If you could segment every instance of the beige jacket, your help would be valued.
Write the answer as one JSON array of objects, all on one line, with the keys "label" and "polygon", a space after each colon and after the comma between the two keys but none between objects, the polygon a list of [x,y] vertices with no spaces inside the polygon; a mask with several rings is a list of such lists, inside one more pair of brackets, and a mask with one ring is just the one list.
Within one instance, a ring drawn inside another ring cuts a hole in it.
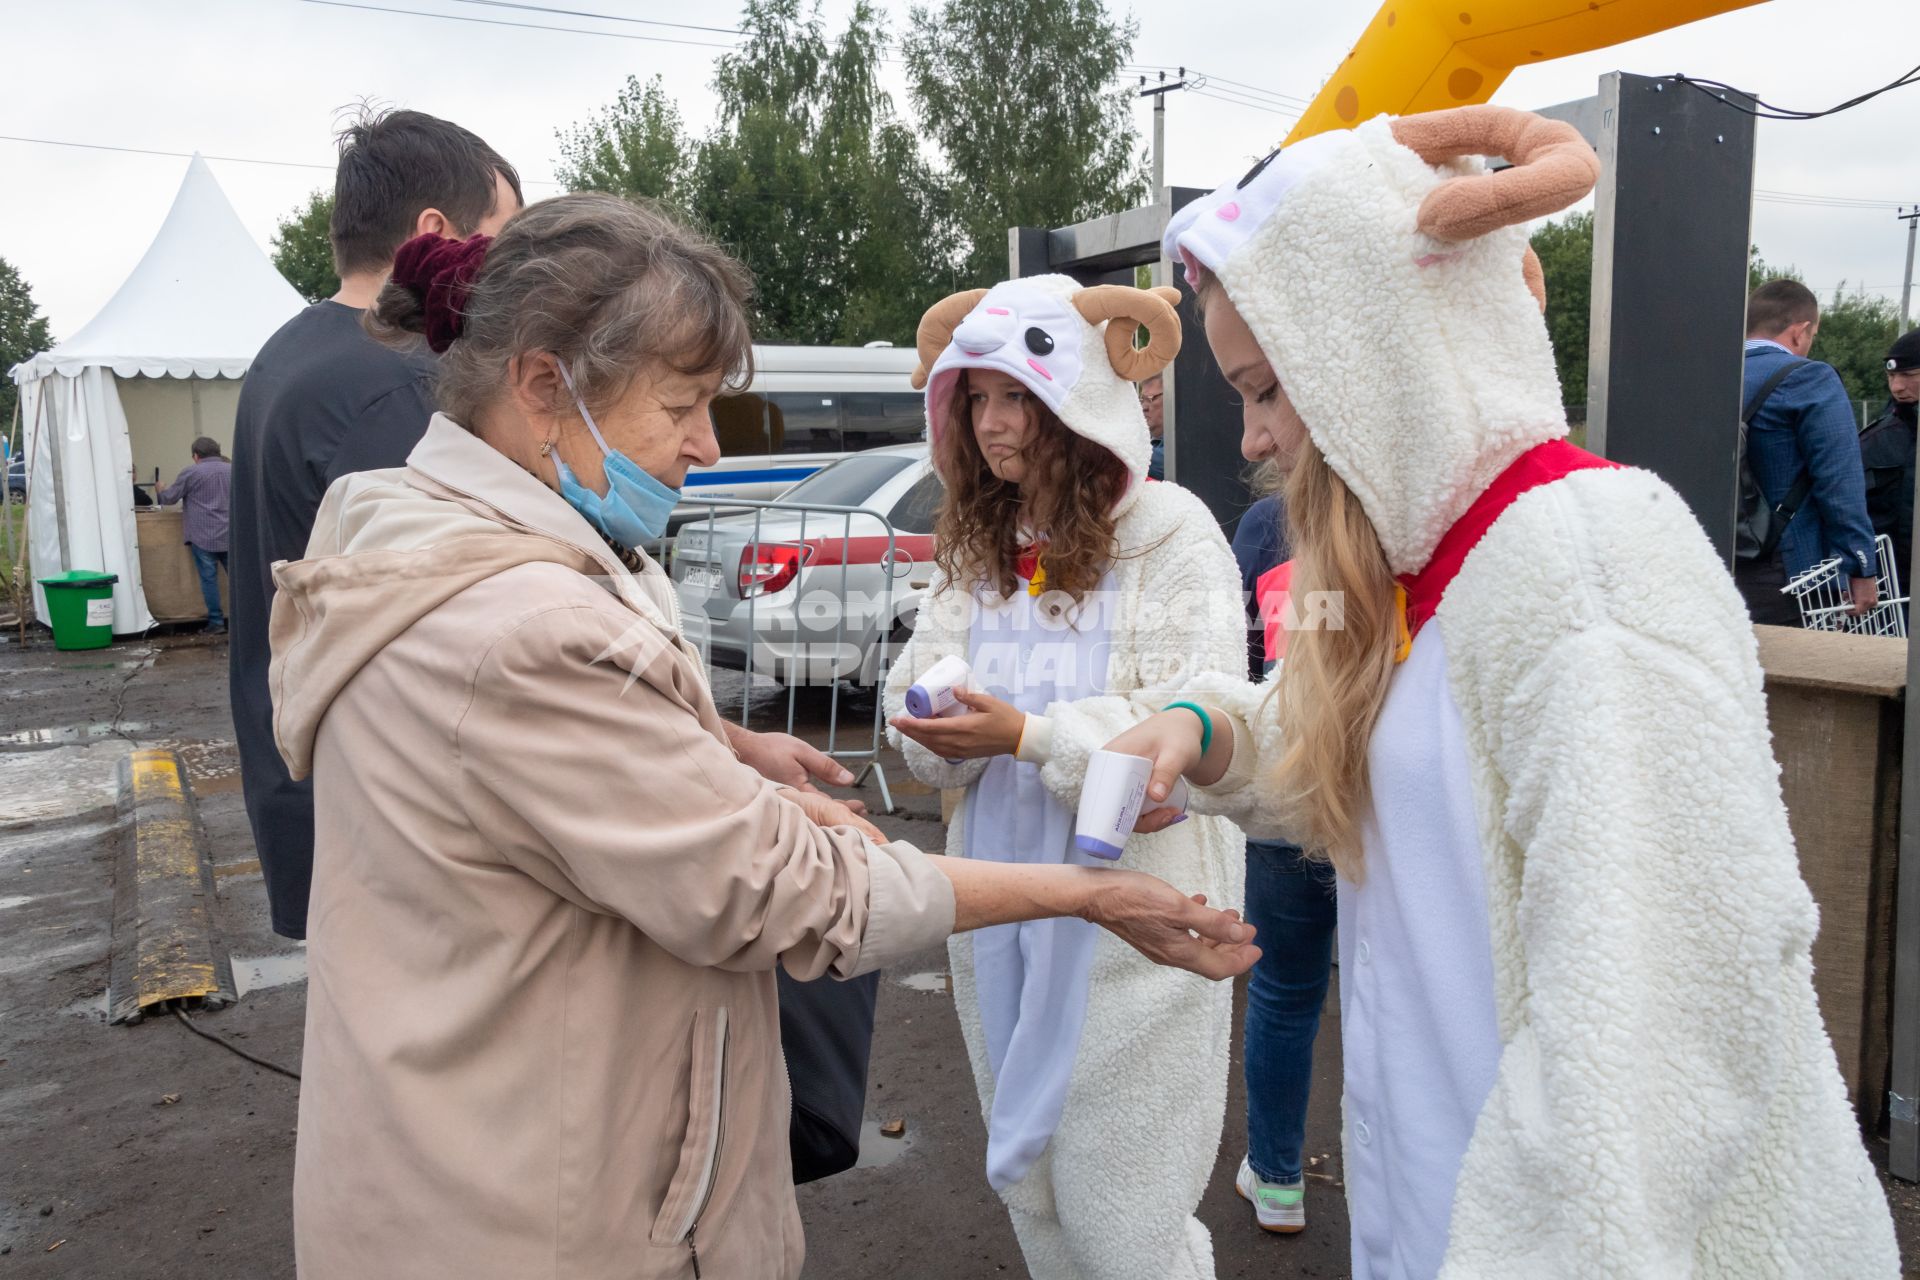
[{"label": "beige jacket", "polygon": [[296,1261],[305,1280],[393,1277],[796,1277],[804,1254],[787,1150],[789,1104],[772,969],[852,977],[941,940],[954,923],[950,883],[917,849],[817,827],[729,749],[697,655],[680,638],[673,590],[654,564],[630,575],[559,496],[446,418],[436,417],[404,470],[346,476],[327,493],[305,561],[276,566],[272,675],[277,741],[294,775],[315,777],[316,847],[310,911],[309,994],[295,1185]]}]

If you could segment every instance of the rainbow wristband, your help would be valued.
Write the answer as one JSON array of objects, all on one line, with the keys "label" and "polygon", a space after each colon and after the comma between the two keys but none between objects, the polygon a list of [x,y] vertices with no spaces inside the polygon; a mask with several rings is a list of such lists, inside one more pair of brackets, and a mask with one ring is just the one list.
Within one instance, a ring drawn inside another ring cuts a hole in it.
[{"label": "rainbow wristband", "polygon": [[1199,719],[1202,725],[1202,734],[1201,745],[1203,758],[1210,749],[1213,733],[1213,725],[1209,714],[1202,706],[1190,701],[1175,701],[1164,706],[1162,711],[1170,711],[1176,709],[1185,709],[1194,713]]}]

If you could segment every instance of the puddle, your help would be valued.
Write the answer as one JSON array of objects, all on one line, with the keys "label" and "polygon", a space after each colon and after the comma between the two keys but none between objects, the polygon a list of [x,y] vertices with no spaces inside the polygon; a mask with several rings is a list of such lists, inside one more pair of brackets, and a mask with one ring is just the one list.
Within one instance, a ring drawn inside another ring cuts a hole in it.
[{"label": "puddle", "polygon": [[0,897],[0,910],[24,905],[32,901],[32,897],[21,895]]},{"label": "puddle", "polygon": [[117,725],[110,722],[98,722],[84,725],[73,725],[23,730],[0,735],[0,746],[56,746],[85,744],[104,739],[136,735],[152,726],[142,722],[122,722]]},{"label": "puddle", "polygon": [[915,1138],[910,1125],[906,1134],[899,1137],[888,1137],[881,1134],[881,1122],[869,1120],[862,1124],[859,1156],[854,1168],[878,1168],[892,1164],[915,1145]]},{"label": "puddle", "polygon": [[[43,750],[0,750],[0,834],[14,826],[53,821],[103,808],[111,810],[118,802],[118,763],[134,748],[132,743],[116,738],[89,745],[56,746]],[[6,840],[0,838],[0,861],[4,861],[10,851]],[[30,835],[26,848],[45,841],[45,834]]]},{"label": "puddle", "polygon": [[64,1007],[60,1012],[72,1015],[88,1016],[104,1022],[108,1013],[108,993],[103,990],[95,995],[78,1000]]},{"label": "puddle", "polygon": [[217,739],[201,740],[193,739],[165,738],[142,742],[142,746],[174,750],[179,754],[188,771],[197,793],[212,793],[238,788],[239,763],[235,744],[231,740]]},{"label": "puddle", "polygon": [[233,957],[230,962],[238,996],[244,998],[250,991],[276,988],[305,980],[307,971],[305,950],[303,945],[298,951],[259,957]]},{"label": "puddle", "polygon": [[951,978],[946,972],[922,972],[912,974],[896,979],[897,985],[918,991],[945,994],[951,994]]}]

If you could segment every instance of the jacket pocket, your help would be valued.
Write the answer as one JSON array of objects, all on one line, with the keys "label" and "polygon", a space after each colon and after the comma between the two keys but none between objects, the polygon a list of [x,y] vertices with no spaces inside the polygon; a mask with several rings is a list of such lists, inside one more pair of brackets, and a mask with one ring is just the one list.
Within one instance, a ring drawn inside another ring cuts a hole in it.
[{"label": "jacket pocket", "polygon": [[725,1112],[729,1023],[727,1009],[697,1009],[692,1029],[688,1121],[676,1168],[649,1238],[658,1246],[688,1243],[712,1198],[725,1137]]}]

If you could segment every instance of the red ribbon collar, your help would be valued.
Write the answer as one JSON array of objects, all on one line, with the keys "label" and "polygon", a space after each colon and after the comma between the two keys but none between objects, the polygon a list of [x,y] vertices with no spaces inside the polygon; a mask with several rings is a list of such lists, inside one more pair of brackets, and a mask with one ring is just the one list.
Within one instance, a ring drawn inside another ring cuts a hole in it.
[{"label": "red ribbon collar", "polygon": [[1441,539],[1427,565],[1417,572],[1396,578],[1405,592],[1406,631],[1408,642],[1435,613],[1445,593],[1469,555],[1499,516],[1523,494],[1579,471],[1594,469],[1616,469],[1621,465],[1596,457],[1562,439],[1545,442],[1524,452],[1483,491]]}]

